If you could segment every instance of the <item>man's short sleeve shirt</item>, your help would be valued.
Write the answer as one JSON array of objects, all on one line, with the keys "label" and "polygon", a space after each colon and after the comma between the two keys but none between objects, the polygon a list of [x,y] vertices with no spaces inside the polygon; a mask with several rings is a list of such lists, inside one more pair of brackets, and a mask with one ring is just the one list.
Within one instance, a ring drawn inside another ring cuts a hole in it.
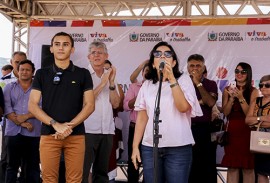
[{"label": "man's short sleeve shirt", "polygon": [[[209,122],[211,121],[212,111],[212,107],[210,107],[206,105],[200,105],[203,112],[203,116],[192,118],[192,123],[197,122]],[[217,85],[215,81],[204,78],[202,81],[202,83],[205,89],[212,95],[218,97]],[[199,91],[197,87],[195,87],[196,93],[198,100],[201,100],[202,98]]]},{"label": "man's short sleeve shirt", "polygon": [[[88,70],[86,69],[75,66],[71,61],[68,68],[64,70],[58,68],[55,64],[48,68],[40,69],[36,72],[33,84],[33,89],[41,91],[42,101],[42,107],[43,111],[55,120],[61,123],[70,122],[74,118],[81,112],[83,105],[83,96],[85,91],[93,89],[93,84],[91,76]],[[42,128],[41,134],[43,135],[54,134],[55,132],[53,128],[43,123]],[[84,123],[81,123],[73,129],[72,135],[83,134],[85,133]],[[53,82],[55,77],[57,76],[57,72],[61,72],[62,74],[60,77],[60,81],[57,85]]]}]

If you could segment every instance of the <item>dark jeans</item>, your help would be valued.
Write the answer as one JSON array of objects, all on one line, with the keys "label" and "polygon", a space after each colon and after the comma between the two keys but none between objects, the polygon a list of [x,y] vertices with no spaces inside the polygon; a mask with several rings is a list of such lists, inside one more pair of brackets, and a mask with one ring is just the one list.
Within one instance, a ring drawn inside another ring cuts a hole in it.
[{"label": "dark jeans", "polygon": [[196,183],[200,182],[211,183],[217,183],[216,157],[216,146],[215,144],[211,142],[211,136],[209,123],[202,123],[204,122],[200,123],[192,124],[192,131],[195,142],[195,144],[192,149],[193,149],[193,160],[190,174],[189,183]]},{"label": "dark jeans", "polygon": [[7,164],[8,162],[6,173],[6,183],[16,183],[17,179],[18,169],[22,164],[21,168],[24,173],[21,181],[24,183],[40,183],[40,170],[39,165],[40,161],[39,156],[39,144],[40,138],[38,137],[32,137],[24,136],[20,134],[19,134],[15,136],[6,136],[7,156]]},{"label": "dark jeans", "polygon": [[128,144],[128,171],[127,169],[128,177],[128,182],[131,183],[138,183],[139,179],[139,170],[140,169],[136,170],[132,162],[131,158],[132,154],[132,149],[133,151],[132,147],[134,136],[135,129],[135,125],[130,125],[129,129]]},{"label": "dark jeans", "polygon": [[[166,147],[158,148],[158,160],[157,165],[158,169],[157,180],[158,178],[158,183],[187,183],[188,181],[190,169],[192,161],[192,145],[184,145],[186,146],[170,147]],[[153,183],[154,181],[153,170],[154,172],[153,161],[154,161],[153,154],[153,147],[150,147],[142,145],[141,149],[142,153],[143,170],[144,174],[144,179],[145,183]],[[201,183],[205,183],[207,182],[203,182]]]},{"label": "dark jeans", "polygon": [[108,173],[109,161],[113,143],[113,134],[92,134],[86,133],[85,137],[85,144],[86,142],[85,149],[84,167],[83,174],[83,183],[88,183],[88,178],[91,167],[92,165],[92,182],[95,183],[107,183],[109,182]]}]

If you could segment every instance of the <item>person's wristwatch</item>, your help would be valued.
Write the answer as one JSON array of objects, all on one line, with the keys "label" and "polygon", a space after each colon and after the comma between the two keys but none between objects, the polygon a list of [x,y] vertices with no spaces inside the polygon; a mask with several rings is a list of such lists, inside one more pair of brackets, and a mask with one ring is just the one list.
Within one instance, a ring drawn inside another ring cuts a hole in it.
[{"label": "person's wristwatch", "polygon": [[200,83],[196,85],[197,87],[198,88],[204,85],[201,83]]},{"label": "person's wristwatch", "polygon": [[260,115],[258,118],[257,116],[257,122],[260,123],[261,121]]},{"label": "person's wristwatch", "polygon": [[110,91],[111,90],[115,90],[115,86],[109,86]]},{"label": "person's wristwatch", "polygon": [[51,126],[57,123],[54,119],[51,119],[50,122],[50,126]]}]

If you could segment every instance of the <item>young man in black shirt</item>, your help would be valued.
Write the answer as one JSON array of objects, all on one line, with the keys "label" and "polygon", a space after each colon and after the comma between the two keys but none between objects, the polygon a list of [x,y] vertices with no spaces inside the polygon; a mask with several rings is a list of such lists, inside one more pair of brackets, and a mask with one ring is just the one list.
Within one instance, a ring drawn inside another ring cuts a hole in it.
[{"label": "young man in black shirt", "polygon": [[[94,111],[94,100],[93,85],[89,70],[75,66],[71,60],[70,62],[70,55],[75,51],[73,38],[68,34],[63,32],[59,32],[52,38],[50,51],[54,54],[55,61],[51,67],[38,70],[35,75],[32,92],[31,93],[29,103],[29,111],[38,119],[43,122],[42,123],[40,146],[40,155],[42,170],[42,175],[43,183],[58,182],[60,156],[61,156],[62,149],[64,153],[66,170],[66,183],[77,182],[81,182],[82,178],[85,147],[85,130],[83,121]],[[39,106],[39,102],[42,97],[42,107]]]}]

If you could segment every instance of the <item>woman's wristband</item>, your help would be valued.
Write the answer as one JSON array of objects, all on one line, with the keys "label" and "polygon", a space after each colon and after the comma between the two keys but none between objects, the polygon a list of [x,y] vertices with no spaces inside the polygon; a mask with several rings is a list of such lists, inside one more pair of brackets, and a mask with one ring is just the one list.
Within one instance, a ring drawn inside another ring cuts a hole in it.
[{"label": "woman's wristband", "polygon": [[177,83],[179,82],[174,82],[176,83],[170,84],[170,88],[172,88],[180,84]]},{"label": "woman's wristband", "polygon": [[247,101],[245,99],[242,99],[238,101],[241,103],[239,104],[243,104]]}]

